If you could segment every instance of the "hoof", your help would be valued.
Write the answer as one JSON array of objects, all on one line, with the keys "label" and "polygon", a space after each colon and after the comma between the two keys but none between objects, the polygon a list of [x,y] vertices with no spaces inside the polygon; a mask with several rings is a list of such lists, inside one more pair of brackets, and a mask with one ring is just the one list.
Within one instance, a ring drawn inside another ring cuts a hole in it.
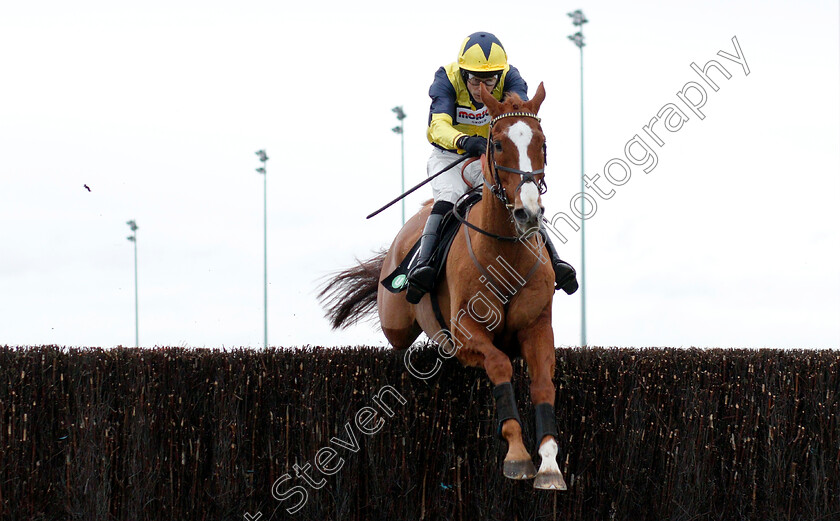
[{"label": "hoof", "polygon": [[519,480],[526,479],[532,479],[536,474],[536,469],[531,460],[525,460],[521,461],[504,461],[503,468],[504,476],[510,479],[515,479]]},{"label": "hoof", "polygon": [[548,490],[558,490],[563,491],[567,490],[567,486],[561,473],[559,472],[554,473],[544,472],[537,475],[533,485],[535,489]]}]

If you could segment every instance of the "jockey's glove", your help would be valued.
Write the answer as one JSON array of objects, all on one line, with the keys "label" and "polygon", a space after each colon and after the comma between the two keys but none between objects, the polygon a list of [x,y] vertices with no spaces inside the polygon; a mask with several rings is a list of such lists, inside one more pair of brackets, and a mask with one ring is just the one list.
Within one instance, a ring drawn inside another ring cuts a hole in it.
[{"label": "jockey's glove", "polygon": [[486,152],[487,144],[487,138],[480,136],[470,136],[461,138],[458,146],[466,151],[467,155],[474,157],[479,157]]}]

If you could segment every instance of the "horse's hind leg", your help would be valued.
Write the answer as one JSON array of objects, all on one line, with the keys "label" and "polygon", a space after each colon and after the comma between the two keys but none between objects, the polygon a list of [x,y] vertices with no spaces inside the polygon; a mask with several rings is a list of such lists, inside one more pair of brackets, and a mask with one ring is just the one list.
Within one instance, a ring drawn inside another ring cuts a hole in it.
[{"label": "horse's hind leg", "polygon": [[401,350],[410,347],[422,331],[416,323],[411,327],[403,329],[395,329],[387,328],[383,326],[382,330],[388,341],[395,349]]},{"label": "horse's hind leg", "polygon": [[410,219],[396,237],[382,263],[377,290],[377,307],[381,328],[389,343],[396,349],[407,349],[423,331],[417,321],[416,308],[406,301],[405,292],[397,293],[391,293],[381,284],[382,280],[395,270],[403,258],[408,252],[422,230],[431,207],[429,204],[421,212]]},{"label": "horse's hind leg", "polygon": [[392,294],[380,286],[378,292],[378,309],[380,320],[380,326],[389,343],[396,349],[404,349],[410,347],[422,331],[416,320],[415,312],[405,299],[405,293]]},{"label": "horse's hind leg", "polygon": [[555,351],[553,345],[553,332],[551,328],[550,321],[546,322],[545,316],[551,317],[545,313],[530,329],[521,331],[519,335],[523,355],[527,364],[531,381],[530,388],[532,401],[535,405],[535,440],[539,447],[541,463],[534,482],[534,488],[549,490],[567,490],[567,486],[557,463],[558,446],[555,438],[559,436],[555,421],[555,388],[553,381],[555,366]]}]

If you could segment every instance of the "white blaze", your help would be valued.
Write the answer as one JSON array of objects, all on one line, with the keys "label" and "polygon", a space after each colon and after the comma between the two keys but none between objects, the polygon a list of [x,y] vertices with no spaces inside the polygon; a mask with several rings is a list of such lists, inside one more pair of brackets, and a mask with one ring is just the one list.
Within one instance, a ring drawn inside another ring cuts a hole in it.
[{"label": "white blaze", "polygon": [[[517,148],[519,157],[519,170],[526,172],[530,172],[533,170],[531,161],[528,155],[528,147],[533,137],[533,133],[530,127],[525,123],[520,121],[513,124],[508,130],[508,137]],[[534,183],[527,183],[521,187],[520,199],[524,207],[532,214],[537,214],[539,211],[539,191],[537,187]]]},{"label": "white blaze", "polygon": [[520,199],[523,205],[530,213],[536,215],[539,211],[539,191],[537,187],[534,183],[527,183],[522,186],[520,193]]}]

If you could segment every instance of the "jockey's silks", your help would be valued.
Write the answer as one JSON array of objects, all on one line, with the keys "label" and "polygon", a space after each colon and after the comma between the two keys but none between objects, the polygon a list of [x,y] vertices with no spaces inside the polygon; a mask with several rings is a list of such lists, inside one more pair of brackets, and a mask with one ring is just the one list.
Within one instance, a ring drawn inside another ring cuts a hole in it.
[{"label": "jockey's silks", "polygon": [[[437,71],[429,92],[432,99],[426,138],[436,147],[462,154],[464,150],[458,149],[455,143],[463,135],[488,137],[490,117],[485,105],[473,99],[464,81],[457,63],[453,62]],[[527,101],[527,85],[516,68],[509,65],[504,69],[500,78],[492,92],[493,97],[500,101],[507,92],[514,92],[521,97],[523,101]]]}]

